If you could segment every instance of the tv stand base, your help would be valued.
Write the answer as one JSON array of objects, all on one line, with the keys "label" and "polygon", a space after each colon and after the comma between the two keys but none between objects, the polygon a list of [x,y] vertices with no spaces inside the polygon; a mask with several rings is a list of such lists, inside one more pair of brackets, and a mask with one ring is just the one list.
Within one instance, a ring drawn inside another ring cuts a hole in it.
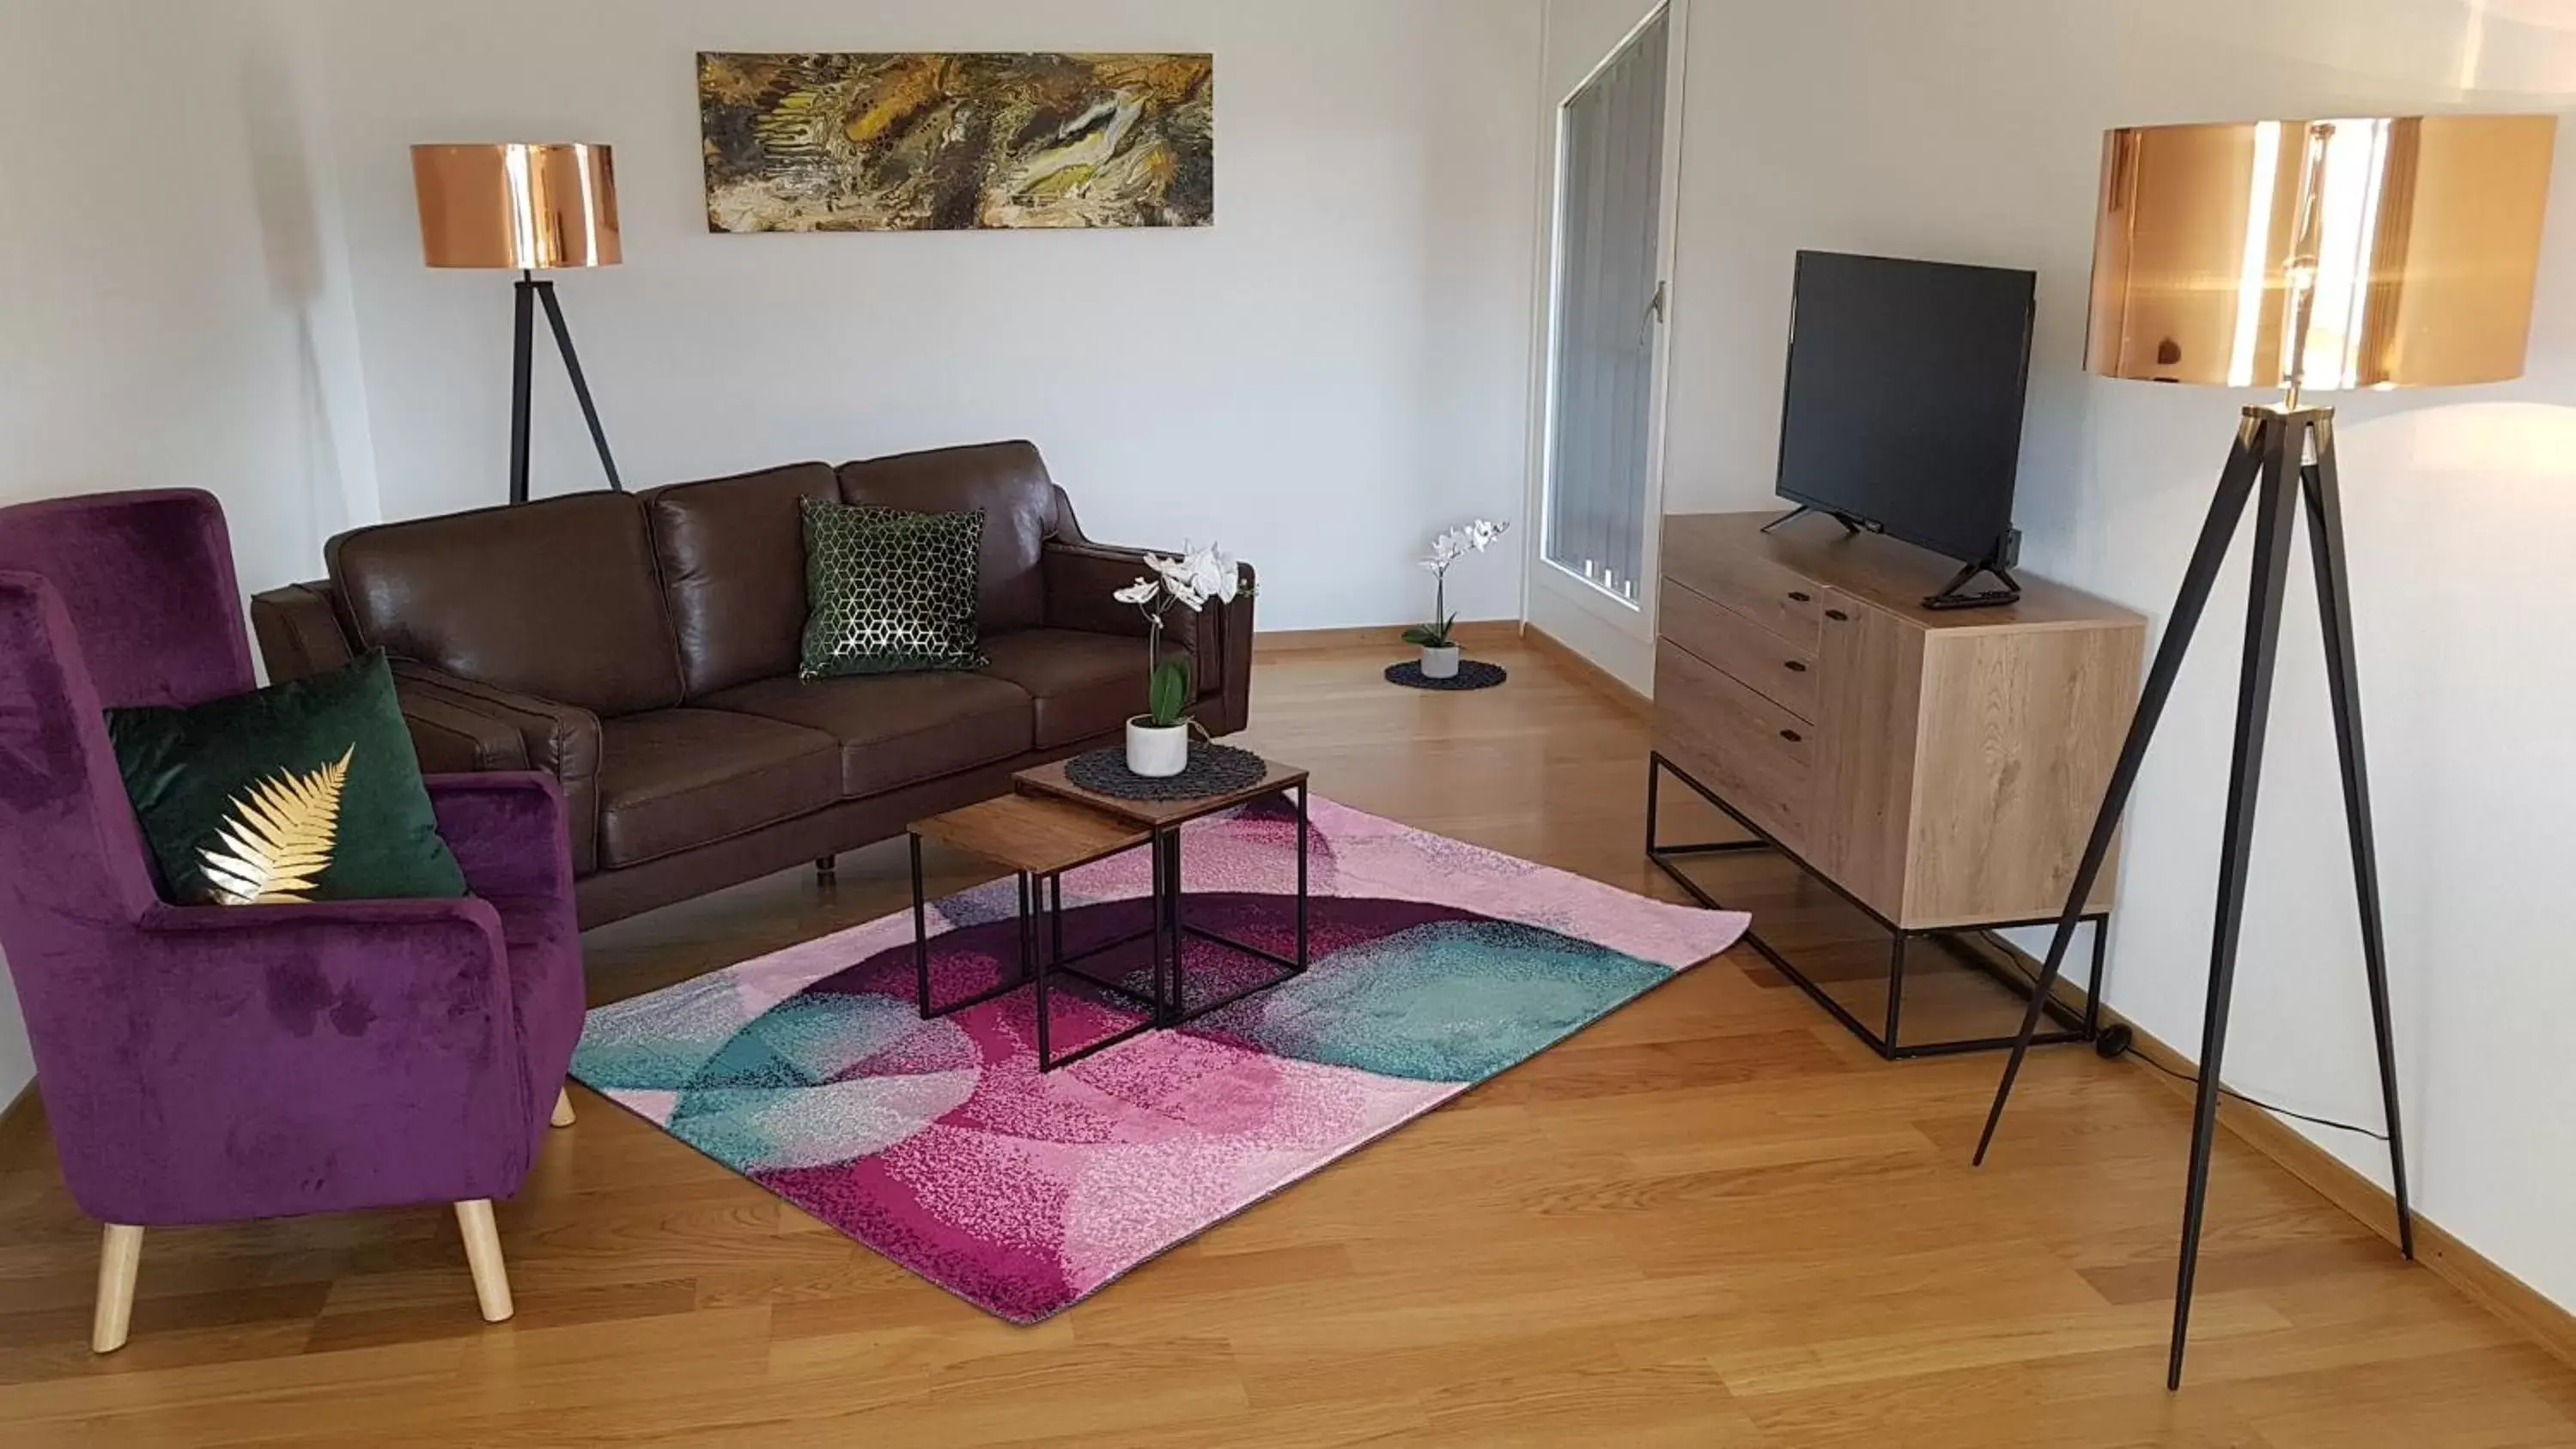
[{"label": "tv stand base", "polygon": [[[1965,565],[1942,587],[1922,601],[1925,608],[1940,610],[2002,606],[2019,602],[2022,589],[2007,567],[2001,564],[1980,562]],[[2002,588],[1967,592],[1963,588],[1981,574],[1989,574],[2002,583]]]},{"label": "tv stand base", "polygon": [[1809,504],[1801,504],[1791,512],[1763,526],[1759,531],[1768,534],[1807,514],[1813,513],[1831,517],[1841,524],[1847,535],[1856,535],[1871,530],[1862,522],[1847,514]]}]

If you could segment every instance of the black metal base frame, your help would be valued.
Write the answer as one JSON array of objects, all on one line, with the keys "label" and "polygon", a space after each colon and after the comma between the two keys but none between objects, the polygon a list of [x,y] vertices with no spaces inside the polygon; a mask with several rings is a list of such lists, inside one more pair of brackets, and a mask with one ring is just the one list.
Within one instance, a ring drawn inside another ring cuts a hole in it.
[{"label": "black metal base frame", "polygon": [[[1016,972],[981,991],[948,1003],[933,1003],[928,944],[927,908],[920,835],[909,835],[917,1012],[923,1020],[943,1017],[1016,991],[1034,980],[1037,1048],[1040,1072],[1050,1072],[1155,1029],[1178,1027],[1304,973],[1310,962],[1310,835],[1308,786],[1302,781],[1273,793],[1294,797],[1297,828],[1293,958],[1186,921],[1179,824],[1155,830],[1145,848],[1152,850],[1151,925],[1068,955],[1064,945],[1062,885],[1063,873],[1089,861],[1046,872],[1017,871],[1019,954]],[[1142,1020],[1061,1055],[1053,1051],[1051,998],[1059,972],[1144,1009]],[[1279,966],[1281,973],[1194,1006],[1187,1004],[1183,966],[1185,939],[1194,938]],[[1150,994],[1081,968],[1078,964],[1149,938],[1155,943]],[[1038,950],[1039,920],[1045,921],[1046,950]]]},{"label": "black metal base frame", "polygon": [[529,466],[532,404],[533,324],[535,309],[541,304],[612,491],[624,489],[567,325],[555,295],[553,281],[525,272],[515,285],[510,483],[509,501],[516,505],[529,500]]},{"label": "black metal base frame", "polygon": [[[1659,752],[1650,752],[1645,846],[1648,858],[1705,908],[1729,909],[1674,863],[1679,859],[1716,854],[1772,852],[1785,858],[1891,934],[1888,998],[1883,1030],[1865,1023],[1750,927],[1742,938],[1770,964],[1886,1060],[1897,1060],[2001,1049],[2015,1044],[2014,1036],[1908,1043],[1902,1039],[1903,985],[1910,943],[1924,939],[1940,945],[1961,961],[1997,979],[2019,995],[2033,990],[2032,982],[1997,965],[1988,955],[1960,945],[1958,937],[2017,927],[2053,924],[2055,919],[1988,922],[1934,929],[1903,929],[1837,884],[1740,812],[1724,798]],[[1658,844],[1660,784],[1669,773],[1751,835],[1748,840],[1677,845]],[[2032,997],[2034,1011],[2043,1009],[2063,1030],[2033,1036],[2034,1045],[2086,1041],[2098,1035],[2098,1001],[2107,913],[2089,913],[2084,917],[2096,925],[2091,989],[2081,1015],[2059,1001]]]},{"label": "black metal base frame", "polygon": [[[2246,407],[2165,632],[2042,968],[2043,990],[2059,974],[2081,903],[2092,891],[2218,574],[2259,486],[2250,595],[2241,669],[2182,1230],[2167,1387],[2179,1388],[2205,1205],[2252,840],[2294,528],[2305,504],[2358,906],[2365,982],[2371,1008],[2401,1252],[2414,1257],[2413,1225],[2404,1160],[2375,845],[2365,763],[2348,572],[2331,408]],[[1984,1161],[2036,1025],[2036,1012],[2027,1017],[1998,1086],[1974,1160]]]}]

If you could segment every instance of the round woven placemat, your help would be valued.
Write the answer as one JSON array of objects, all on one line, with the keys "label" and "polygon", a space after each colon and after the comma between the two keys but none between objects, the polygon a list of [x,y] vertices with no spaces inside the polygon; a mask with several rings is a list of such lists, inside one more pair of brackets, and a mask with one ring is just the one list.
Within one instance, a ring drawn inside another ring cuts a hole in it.
[{"label": "round woven placemat", "polygon": [[1067,779],[1083,789],[1120,799],[1154,801],[1180,801],[1220,795],[1259,783],[1269,769],[1263,757],[1243,749],[1194,740],[1189,745],[1189,762],[1181,773],[1170,777],[1141,777],[1126,767],[1123,747],[1107,747],[1071,757],[1066,762]]},{"label": "round woven placemat", "polygon": [[1425,676],[1418,661],[1408,661],[1388,666],[1383,675],[1389,682],[1411,688],[1440,691],[1460,691],[1485,689],[1503,684],[1508,678],[1507,671],[1501,666],[1482,661],[1461,660],[1455,677],[1443,679]]}]

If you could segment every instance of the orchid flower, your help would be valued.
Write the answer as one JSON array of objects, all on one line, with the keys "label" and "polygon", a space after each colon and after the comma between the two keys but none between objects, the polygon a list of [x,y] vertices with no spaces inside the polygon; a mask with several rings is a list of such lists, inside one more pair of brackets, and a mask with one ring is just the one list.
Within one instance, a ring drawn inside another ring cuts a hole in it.
[{"label": "orchid flower", "polygon": [[1160,644],[1166,611],[1175,604],[1197,613],[1212,599],[1230,603],[1244,590],[1240,563],[1214,544],[1204,547],[1186,545],[1178,558],[1146,553],[1142,559],[1149,573],[1111,595],[1115,601],[1136,606],[1148,621],[1149,697],[1153,722],[1166,727],[1180,722],[1188,691],[1188,661],[1162,659]]},{"label": "orchid flower", "polygon": [[1456,562],[1470,554],[1486,551],[1508,530],[1509,523],[1478,519],[1440,534],[1433,540],[1430,554],[1419,561],[1419,567],[1435,575],[1435,622],[1409,630],[1405,637],[1409,641],[1431,647],[1449,647],[1449,631],[1455,620],[1445,611],[1445,575]]}]

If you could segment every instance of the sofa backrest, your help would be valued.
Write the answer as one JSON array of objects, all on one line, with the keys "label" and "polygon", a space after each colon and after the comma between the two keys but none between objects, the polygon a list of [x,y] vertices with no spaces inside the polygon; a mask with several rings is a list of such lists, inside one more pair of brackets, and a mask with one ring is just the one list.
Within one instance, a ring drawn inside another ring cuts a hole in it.
[{"label": "sofa backrest", "polygon": [[1055,490],[1035,445],[1023,440],[912,453],[843,464],[838,471],[842,501],[924,512],[958,511],[981,507],[986,513],[980,564],[979,628],[988,633],[1038,627],[1044,619],[1043,546],[1058,530]]},{"label": "sofa backrest", "polygon": [[804,499],[837,500],[836,476],[829,465],[815,461],[730,477],[672,484],[642,494],[687,693],[691,698],[759,679],[794,674],[798,665],[800,636],[809,610],[803,562],[801,504]]},{"label": "sofa backrest", "polygon": [[613,716],[672,706],[683,697],[682,677],[641,498],[620,492],[589,492],[361,529],[331,540],[326,557],[356,642],[485,683]]}]

